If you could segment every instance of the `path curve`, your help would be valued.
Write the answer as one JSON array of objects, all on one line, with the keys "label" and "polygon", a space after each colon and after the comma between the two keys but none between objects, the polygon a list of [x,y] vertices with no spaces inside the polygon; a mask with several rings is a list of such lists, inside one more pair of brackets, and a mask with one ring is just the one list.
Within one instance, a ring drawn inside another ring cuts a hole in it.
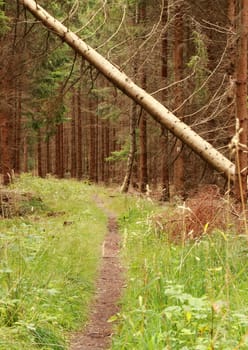
[{"label": "path curve", "polygon": [[119,259],[119,254],[120,236],[118,230],[117,220],[115,215],[107,211],[104,207],[102,203],[97,200],[98,204],[108,214],[108,231],[102,246],[102,259],[100,266],[99,276],[96,285],[96,293],[94,301],[90,308],[89,320],[82,332],[75,333],[72,337],[70,346],[70,350],[105,350],[109,348],[111,343],[112,329],[112,323],[108,322],[109,318],[118,312],[118,302],[120,298],[123,285],[123,273]]}]

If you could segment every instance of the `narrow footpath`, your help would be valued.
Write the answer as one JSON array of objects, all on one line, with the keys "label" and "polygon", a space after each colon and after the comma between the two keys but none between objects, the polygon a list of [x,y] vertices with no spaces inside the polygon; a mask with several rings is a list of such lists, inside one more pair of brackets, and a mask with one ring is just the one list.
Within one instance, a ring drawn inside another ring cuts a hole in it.
[{"label": "narrow footpath", "polygon": [[[112,328],[112,323],[108,322],[109,318],[118,312],[118,302],[120,298],[123,285],[123,279],[122,270],[119,259],[119,252],[120,236],[118,232],[117,218],[111,213],[107,212],[108,217],[108,231],[102,246],[102,260],[100,264],[100,268],[99,275],[96,286],[96,295],[90,310],[89,320],[82,332],[75,333],[71,340],[70,350],[96,350],[109,349],[111,344]],[[106,211],[101,203],[98,204],[100,206]]]}]

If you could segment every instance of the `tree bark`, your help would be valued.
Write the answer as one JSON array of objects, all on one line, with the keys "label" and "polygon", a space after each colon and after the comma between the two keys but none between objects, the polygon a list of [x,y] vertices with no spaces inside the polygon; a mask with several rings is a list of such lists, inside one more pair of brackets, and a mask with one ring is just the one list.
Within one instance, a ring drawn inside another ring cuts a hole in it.
[{"label": "tree bark", "polygon": [[[143,109],[140,116],[139,127],[139,133],[140,155],[139,163],[140,167],[140,191],[144,193],[148,184],[148,168],[147,164],[148,160],[147,153],[147,118],[146,114]],[[145,28],[146,20],[146,1],[141,1],[138,6],[138,24],[142,24]],[[145,89],[147,88],[147,82],[146,71],[143,62],[140,62],[142,66],[141,71],[141,80],[142,88]],[[140,58],[142,61],[142,54]]]},{"label": "tree bark", "polygon": [[72,104],[71,127],[71,170],[70,168],[71,173],[71,177],[74,178],[76,177],[77,169],[76,147],[76,115],[77,117],[76,108],[76,92],[74,88],[72,90]]},{"label": "tree bark", "polygon": [[236,93],[236,104],[237,120],[239,121],[238,130],[235,132],[239,134],[239,145],[237,146],[236,159],[237,178],[236,185],[236,191],[237,197],[244,200],[244,203],[247,199],[247,134],[248,130],[247,123],[248,119],[247,110],[247,70],[248,48],[247,44],[248,36],[248,0],[241,0],[241,13],[240,34],[238,56],[237,66]]},{"label": "tree bark", "polygon": [[[183,11],[184,5],[181,0],[175,7],[174,32],[174,80],[178,81],[182,80],[183,76]],[[184,195],[184,156],[182,146],[183,146],[181,141],[177,139],[175,147],[175,152],[174,173],[173,180],[175,191],[178,195]],[[180,83],[176,85],[174,93],[175,95],[174,104],[175,102],[175,108],[183,103],[183,87]],[[182,108],[176,113],[179,118],[183,117],[183,110]]]},{"label": "tree bark", "polygon": [[127,193],[129,188],[130,183],[132,174],[133,165],[135,157],[136,149],[136,103],[134,102],[133,101],[130,119],[130,147],[127,161],[127,165],[126,172],[123,183],[121,187],[121,193]]},{"label": "tree bark", "polygon": [[21,128],[22,122],[22,108],[21,104],[22,98],[22,93],[21,88],[19,83],[15,88],[15,139],[15,164],[14,168],[16,173],[19,174],[21,170],[21,150],[22,144],[21,140],[22,136],[21,134],[22,132],[22,126]]},{"label": "tree bark", "polygon": [[63,123],[61,123],[57,125],[56,136],[56,174],[59,178],[63,178],[64,176],[64,133],[64,128]]},{"label": "tree bark", "polygon": [[90,145],[89,154],[89,179],[94,182],[96,179],[97,166],[96,163],[96,157],[97,153],[96,148],[97,143],[96,134],[96,128],[95,115],[93,105],[94,107],[92,96],[89,96],[89,100],[90,128],[90,133],[89,131],[90,136],[90,140],[89,147]]},{"label": "tree bark", "polygon": [[[161,178],[162,182],[161,201],[169,200],[170,196],[169,171],[169,149],[168,145],[169,141],[169,134],[167,129],[161,124],[161,139],[160,144],[162,153],[161,166]],[[166,1],[163,8],[162,21],[163,29],[162,38],[161,57],[162,61],[161,76],[164,83],[169,83],[167,82],[168,76],[168,67],[167,63],[168,55],[168,40],[166,26],[168,18],[168,2]],[[163,89],[162,94],[162,100],[164,104],[167,99],[167,91]]]},{"label": "tree bark", "polygon": [[0,165],[1,171],[3,175],[3,183],[4,185],[8,185],[11,181],[11,176],[13,168],[13,156],[11,151],[12,143],[12,131],[11,118],[11,114],[4,110],[0,112],[0,140],[1,160]]},{"label": "tree bark", "polygon": [[44,177],[43,169],[43,165],[42,148],[42,133],[40,127],[37,132],[37,164],[38,176],[40,177]]},{"label": "tree bark", "polygon": [[81,180],[83,176],[82,163],[83,159],[82,154],[82,118],[81,101],[82,103],[81,94],[81,81],[78,86],[77,95],[77,104],[78,124],[78,130],[77,149],[77,177],[80,181]]},{"label": "tree bark", "polygon": [[72,32],[61,23],[54,18],[33,0],[19,0],[19,3],[23,4],[26,8],[50,30],[51,30],[83,57],[98,70],[109,80],[124,93],[135,101],[158,122],[163,125],[184,143],[185,143],[201,157],[225,176],[234,180],[235,176],[235,165],[188,126],[177,118],[176,116],[149,94],[138,86],[123,72],[119,70],[107,60],[79,38],[76,34]]}]

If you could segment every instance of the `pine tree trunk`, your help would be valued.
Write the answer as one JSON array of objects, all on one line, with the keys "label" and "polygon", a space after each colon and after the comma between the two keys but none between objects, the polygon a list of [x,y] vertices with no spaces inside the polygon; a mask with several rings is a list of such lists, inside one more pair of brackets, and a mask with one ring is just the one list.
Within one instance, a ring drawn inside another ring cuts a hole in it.
[{"label": "pine tree trunk", "polygon": [[23,168],[24,172],[28,173],[27,172],[29,171],[28,166],[28,148],[27,135],[24,136],[23,145]]},{"label": "pine tree trunk", "polygon": [[20,173],[21,169],[21,156],[20,154],[22,145],[21,144],[21,136],[22,114],[21,103],[22,97],[22,93],[19,85],[16,88],[16,97],[15,95],[16,100],[16,104],[15,117],[16,115],[15,122],[15,164],[14,168],[16,173]]},{"label": "pine tree trunk", "polygon": [[144,193],[148,184],[148,178],[147,157],[147,124],[146,117],[144,113],[144,111],[142,111],[142,115],[141,116],[139,125],[140,139],[140,191]]},{"label": "pine tree trunk", "polygon": [[42,147],[41,142],[42,144],[41,135],[41,129],[39,128],[37,132],[37,158],[38,176],[40,177],[44,177],[43,171],[42,156]]},{"label": "pine tree trunk", "polygon": [[[146,187],[148,184],[148,168],[147,163],[148,159],[147,154],[147,121],[146,114],[144,110],[142,110],[139,123],[139,133],[140,155],[140,191],[144,193],[146,191]],[[138,8],[138,23],[142,23],[142,24],[145,28],[146,18],[146,1],[141,1]],[[141,71],[142,76],[141,79],[142,88],[146,90],[146,72],[144,67],[143,62],[141,62],[142,66]],[[140,58],[142,59],[142,55]]]},{"label": "pine tree trunk", "polygon": [[89,157],[90,155],[89,164],[89,178],[91,181],[95,181],[96,173],[96,139],[95,126],[96,128],[95,121],[95,117],[93,109],[92,97],[90,95],[89,100],[90,120],[90,144]]},{"label": "pine tree trunk", "polygon": [[77,94],[77,100],[78,128],[77,150],[77,177],[78,179],[82,179],[83,175],[82,166],[82,121],[81,98],[81,83],[79,83]]},{"label": "pine tree trunk", "polygon": [[63,133],[63,125],[62,123],[57,125],[56,140],[56,161],[55,159],[56,165],[56,174],[59,178],[63,178],[64,176],[64,149],[63,138],[64,140]]},{"label": "pine tree trunk", "polygon": [[[105,131],[105,142],[104,146],[105,150],[105,156],[107,159],[110,155],[110,123],[108,119],[106,120]],[[110,164],[109,162],[105,162],[105,166],[104,179],[105,183],[108,184],[110,179]]]},{"label": "pine tree trunk", "polygon": [[[160,145],[162,154],[161,165],[161,178],[162,186],[161,201],[165,201],[169,200],[170,196],[169,172],[169,134],[167,129],[163,126],[161,126],[161,138]],[[161,57],[162,61],[162,65],[161,74],[163,82],[166,84],[168,79],[168,68],[167,64],[168,54],[168,45],[167,30],[165,30],[168,18],[168,13],[167,15],[168,7],[168,3],[166,3],[163,8],[162,21],[163,28],[162,39]],[[165,105],[167,98],[167,93],[165,89],[162,93],[162,100]]]},{"label": "pine tree trunk", "polygon": [[11,141],[12,139],[12,133],[11,116],[10,111],[7,109],[9,108],[3,109],[3,107],[0,113],[0,139],[1,161],[1,171],[3,175],[3,183],[4,185],[8,185],[11,181],[11,175],[13,167],[13,159],[11,152],[12,146],[13,146]]},{"label": "pine tree trunk", "polygon": [[227,38],[228,50],[227,55],[228,53],[227,72],[228,77],[227,88],[227,102],[228,108],[227,113],[229,121],[229,125],[230,125],[228,130],[230,139],[232,138],[235,132],[235,127],[233,127],[236,116],[235,99],[236,88],[235,83],[236,58],[235,47],[236,36],[233,34],[236,30],[235,25],[235,21],[236,13],[235,6],[236,0],[228,0],[228,12],[229,28],[229,33]]},{"label": "pine tree trunk", "polygon": [[99,179],[99,119],[97,114],[95,114],[95,180],[94,178],[95,183],[98,183]]},{"label": "pine tree trunk", "polygon": [[50,146],[51,138],[49,137],[47,137],[46,144],[46,172],[47,174],[51,174],[52,173],[51,162],[51,154],[50,150],[51,152]]},{"label": "pine tree trunk", "polygon": [[247,134],[248,130],[247,125],[247,80],[247,70],[248,48],[247,44],[248,36],[248,0],[241,0],[241,15],[240,34],[238,56],[237,68],[236,91],[236,104],[237,118],[239,122],[237,133],[239,133],[239,143],[236,156],[236,166],[237,172],[236,189],[237,197],[243,199],[245,203],[247,199]]},{"label": "pine tree trunk", "polygon": [[188,126],[177,118],[176,116],[154,98],[139,87],[123,72],[120,71],[113,65],[80,39],[79,37],[68,29],[61,23],[52,17],[33,0],[19,0],[19,3],[23,4],[28,10],[48,28],[58,35],[65,42],[81,55],[117,87],[136,102],[158,122],[162,124],[184,143],[185,143],[214,168],[220,172],[225,176],[234,180],[235,176],[235,165],[219,152],[210,144],[201,137]]},{"label": "pine tree trunk", "polygon": [[121,187],[121,192],[123,193],[127,193],[129,188],[130,183],[132,174],[132,170],[135,157],[136,149],[136,103],[132,102],[132,107],[130,115],[130,148],[127,163],[127,167],[126,172],[123,183]]},{"label": "pine tree trunk", "polygon": [[71,104],[72,104],[71,110],[72,108],[71,125],[71,177],[75,178],[77,173],[77,168],[76,149],[76,93],[74,88],[72,91],[72,100]]},{"label": "pine tree trunk", "polygon": [[[183,77],[183,32],[183,9],[184,5],[181,0],[175,7],[174,33],[174,81],[180,81]],[[183,146],[181,141],[177,139],[175,147],[175,156],[174,169],[173,184],[174,182],[175,193],[182,195],[184,194],[184,157],[182,147]],[[175,108],[182,104],[183,100],[183,87],[180,83],[176,85],[175,92]],[[183,111],[184,110],[180,109],[177,116],[180,118],[183,116]]]}]

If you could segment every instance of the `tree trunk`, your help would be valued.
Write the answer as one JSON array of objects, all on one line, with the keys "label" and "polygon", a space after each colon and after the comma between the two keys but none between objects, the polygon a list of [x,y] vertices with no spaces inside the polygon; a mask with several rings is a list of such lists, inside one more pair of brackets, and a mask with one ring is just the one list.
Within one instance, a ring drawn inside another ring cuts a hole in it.
[{"label": "tree trunk", "polygon": [[[140,169],[140,191],[144,193],[146,191],[146,187],[148,184],[148,178],[147,155],[147,119],[146,114],[144,110],[142,110],[139,123],[139,131],[140,157],[139,161]],[[146,20],[146,1],[141,1],[138,7],[138,24],[140,24],[141,23],[145,28]],[[146,75],[146,71],[144,65],[142,61],[142,54],[140,58],[141,60],[141,62],[140,62],[142,66],[141,71],[141,80],[142,88],[146,90],[146,84],[147,80]]]},{"label": "tree trunk", "polygon": [[237,135],[239,138],[239,145],[237,146],[236,159],[237,179],[235,189],[236,187],[236,191],[237,197],[243,199],[245,203],[247,199],[247,130],[248,132],[247,123],[247,70],[248,48],[247,44],[248,36],[248,0],[241,0],[241,15],[240,34],[238,54],[237,68],[236,91],[236,108],[238,124],[238,130],[236,130]]},{"label": "tree trunk", "polygon": [[49,137],[51,136],[47,137],[46,142],[46,174],[51,174],[52,170],[51,165],[51,154],[50,149],[51,137]]},{"label": "tree trunk", "polygon": [[235,82],[234,84],[235,78],[236,57],[235,50],[235,43],[237,38],[234,34],[237,28],[235,28],[235,23],[236,11],[235,6],[236,0],[228,0],[228,5],[227,12],[229,23],[229,33],[227,37],[227,43],[228,47],[227,56],[228,56],[227,69],[226,69],[228,77],[227,88],[227,102],[228,108],[227,112],[229,125],[230,125],[228,130],[230,139],[232,138],[235,132],[234,122],[236,117],[235,97],[236,89]]},{"label": "tree trunk", "polygon": [[95,115],[93,105],[92,96],[89,96],[90,125],[90,142],[89,147],[90,145],[89,154],[89,158],[90,156],[89,163],[89,179],[94,182],[96,178],[96,146],[97,142],[96,137],[96,128]]},{"label": "tree trunk", "polygon": [[81,82],[80,82],[78,87],[77,96],[77,102],[78,120],[78,130],[77,149],[77,177],[80,181],[81,180],[83,175],[82,166],[82,119],[81,100]]},{"label": "tree trunk", "polygon": [[22,145],[21,140],[22,136],[21,134],[22,126],[21,128],[22,122],[22,108],[21,110],[22,93],[21,88],[19,83],[16,87],[16,89],[15,94],[16,92],[15,100],[16,98],[15,105],[15,154],[15,167],[14,165],[15,172],[19,174],[21,170],[21,149]]},{"label": "tree trunk", "polygon": [[142,111],[140,119],[139,127],[140,135],[139,140],[140,138],[140,187],[140,191],[144,193],[148,184],[148,178],[147,157],[147,122],[145,113]]},{"label": "tree trunk", "polygon": [[37,132],[37,160],[38,176],[40,177],[44,177],[43,169],[43,165],[42,148],[42,133],[40,127]]},{"label": "tree trunk", "polygon": [[27,172],[29,171],[28,166],[28,138],[26,134],[24,135],[23,146],[23,168],[24,172],[28,173]]},{"label": "tree trunk", "polygon": [[74,88],[73,87],[72,94],[72,105],[71,127],[71,171],[71,177],[74,178],[76,177],[77,169],[76,149],[76,114],[77,116],[76,109],[76,93]]},{"label": "tree trunk", "polygon": [[107,60],[79,38],[79,37],[50,15],[40,6],[33,0],[18,0],[22,4],[50,30],[54,32],[98,70],[117,87],[136,102],[158,122],[162,124],[184,143],[185,143],[201,157],[210,164],[217,170],[227,177],[234,180],[235,176],[235,165],[219,152],[210,144],[201,137],[187,125],[181,121],[165,107],[154,98],[139,87],[124,73],[119,70]]},{"label": "tree trunk", "polygon": [[132,174],[132,170],[135,157],[136,149],[136,103],[132,101],[132,107],[130,119],[130,148],[128,156],[126,173],[124,179],[123,183],[121,187],[121,192],[123,193],[127,193],[129,188],[130,183]]},{"label": "tree trunk", "polygon": [[13,146],[11,141],[12,139],[12,133],[11,116],[10,111],[6,109],[6,110],[3,109],[0,113],[0,133],[1,167],[1,171],[3,175],[3,183],[4,185],[8,185],[11,181],[11,175],[13,167],[13,162],[11,148]]},{"label": "tree trunk", "polygon": [[[184,5],[181,0],[175,7],[174,32],[174,80],[178,81],[182,80],[183,76],[183,9]],[[177,139],[175,147],[175,156],[173,180],[176,195],[184,195],[184,154],[181,141]],[[183,100],[183,87],[181,83],[178,83],[175,88],[175,101],[174,99],[175,108],[182,104]],[[182,107],[177,113],[179,118],[183,117],[183,112]]]},{"label": "tree trunk", "polygon": [[63,163],[64,157],[64,145],[63,141],[64,137],[63,134],[64,132],[63,127],[63,123],[57,125],[56,138],[56,174],[59,178],[63,178],[64,176],[64,161]]},{"label": "tree trunk", "polygon": [[[106,120],[105,131],[105,140],[104,144],[105,152],[105,156],[107,159],[110,155],[110,123],[109,119]],[[105,173],[104,180],[106,184],[108,184],[110,179],[110,162],[106,162],[105,160]]]},{"label": "tree trunk", "polygon": [[[161,174],[162,186],[161,201],[169,200],[170,196],[169,173],[169,134],[167,129],[161,124],[161,138],[160,145],[162,154],[161,161]],[[165,5],[164,3],[162,18],[163,31],[162,36],[162,43],[161,54],[162,64],[161,75],[162,79],[165,84],[167,83],[168,75],[168,68],[167,64],[168,54],[168,42],[166,26],[168,18],[168,4],[167,1]],[[162,100],[164,104],[167,100],[167,91],[163,89],[162,94]]]}]

